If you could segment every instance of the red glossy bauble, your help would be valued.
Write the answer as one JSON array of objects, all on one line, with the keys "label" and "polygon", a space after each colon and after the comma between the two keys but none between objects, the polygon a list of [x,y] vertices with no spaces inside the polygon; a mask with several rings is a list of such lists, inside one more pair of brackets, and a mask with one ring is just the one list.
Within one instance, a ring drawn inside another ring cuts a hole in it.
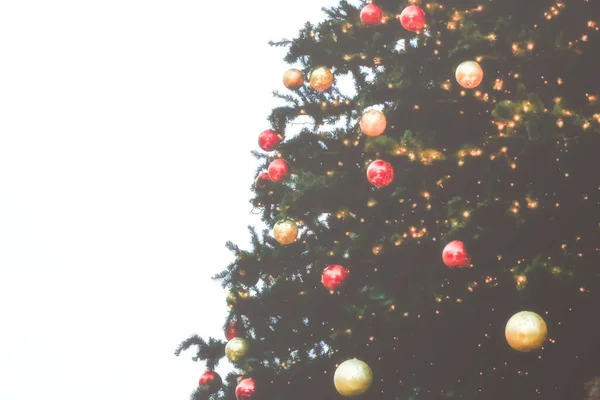
[{"label": "red glossy bauble", "polygon": [[259,136],[258,143],[260,148],[265,151],[269,152],[274,150],[277,146],[283,139],[283,137],[273,130],[269,129],[262,132]]},{"label": "red glossy bauble", "polygon": [[425,13],[423,9],[415,5],[410,5],[405,8],[402,12],[399,17],[401,24],[406,30],[416,32],[420,31],[424,28],[425,24]]},{"label": "red glossy bauble", "polygon": [[236,396],[237,400],[246,400],[255,399],[256,387],[255,381],[251,378],[242,379],[238,384],[236,388]]},{"label": "red glossy bauble", "polygon": [[206,391],[211,394],[215,393],[221,388],[222,384],[222,380],[219,374],[213,371],[205,371],[201,376],[199,382],[199,386]]},{"label": "red glossy bauble", "polygon": [[393,181],[394,177],[394,170],[390,163],[386,161],[382,160],[374,160],[369,166],[367,170],[367,177],[370,183],[374,186],[378,188],[384,187],[388,185]]},{"label": "red glossy bauble", "polygon": [[378,6],[374,4],[368,4],[361,10],[360,17],[361,21],[366,25],[377,25],[381,24],[382,19],[383,15],[382,9]]},{"label": "red glossy bauble", "polygon": [[322,272],[322,276],[321,281],[324,286],[331,291],[337,290],[339,288],[344,284],[349,274],[349,270],[342,266],[334,264],[335,265],[330,265]]},{"label": "red glossy bauble", "polygon": [[258,189],[265,189],[271,181],[268,173],[264,172],[259,175],[256,180],[255,184]]},{"label": "red glossy bauble", "polygon": [[225,337],[227,341],[231,341],[233,338],[241,336],[240,335],[240,327],[238,323],[238,322],[234,321],[230,322],[225,330]]},{"label": "red glossy bauble", "polygon": [[465,244],[461,241],[456,240],[448,243],[445,247],[442,254],[442,259],[445,265],[449,267],[468,267],[471,263],[470,258],[466,250]]},{"label": "red glossy bauble", "polygon": [[281,159],[276,159],[269,165],[268,170],[268,175],[271,181],[276,182],[282,182],[286,177],[289,173],[290,169],[289,164],[285,160]]}]

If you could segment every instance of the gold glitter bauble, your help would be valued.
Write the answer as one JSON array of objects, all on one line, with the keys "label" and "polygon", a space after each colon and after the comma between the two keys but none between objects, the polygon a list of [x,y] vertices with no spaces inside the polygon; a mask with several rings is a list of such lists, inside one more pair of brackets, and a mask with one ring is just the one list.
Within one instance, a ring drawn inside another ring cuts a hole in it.
[{"label": "gold glitter bauble", "polygon": [[231,291],[227,293],[226,300],[227,303],[230,307],[237,303],[238,299],[246,299],[250,297],[250,293],[249,292],[244,290],[241,290],[237,292],[237,294]]},{"label": "gold glitter bauble", "polygon": [[328,89],[333,85],[334,77],[330,70],[324,66],[315,68],[310,75],[310,84],[313,89],[320,91],[324,91]]},{"label": "gold glitter bauble", "polygon": [[387,122],[385,115],[381,112],[373,109],[365,112],[362,116],[360,122],[360,126],[361,130],[365,135],[370,136],[379,136],[385,131]]},{"label": "gold glitter bauble", "polygon": [[514,349],[521,352],[529,352],[541,348],[547,337],[547,325],[541,316],[533,312],[527,311],[522,311],[513,315],[506,324],[505,335],[508,344]]},{"label": "gold glitter bauble", "polygon": [[246,339],[235,337],[228,342],[225,348],[225,352],[228,359],[232,362],[237,362],[243,358],[247,355],[249,349],[249,345]]},{"label": "gold glitter bauble", "polygon": [[371,368],[364,362],[357,359],[352,359],[346,361],[339,365],[334,374],[334,384],[336,389],[342,396],[347,397],[359,396],[367,392],[371,385],[373,380],[373,374]]},{"label": "gold glitter bauble", "polygon": [[456,70],[456,79],[459,84],[464,88],[468,89],[472,89],[480,85],[483,79],[484,72],[478,62],[472,61],[465,61],[458,66]]},{"label": "gold glitter bauble", "polygon": [[295,90],[301,87],[304,83],[304,79],[303,74],[300,70],[293,68],[286,71],[283,77],[283,83],[285,87],[291,90]]},{"label": "gold glitter bauble", "polygon": [[290,220],[281,220],[275,224],[273,230],[273,234],[276,240],[281,244],[285,245],[290,244],[296,241],[298,236],[299,230],[297,225],[294,221]]}]

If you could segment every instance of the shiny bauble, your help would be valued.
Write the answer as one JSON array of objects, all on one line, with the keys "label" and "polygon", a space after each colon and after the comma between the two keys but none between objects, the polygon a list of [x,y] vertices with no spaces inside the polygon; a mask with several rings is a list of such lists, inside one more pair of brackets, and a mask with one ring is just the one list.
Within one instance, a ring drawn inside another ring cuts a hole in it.
[{"label": "shiny bauble", "polygon": [[246,286],[255,286],[258,282],[259,278],[259,274],[256,272],[250,271],[243,269],[239,269],[238,271],[237,269],[236,277],[239,282]]},{"label": "shiny bauble", "polygon": [[535,313],[530,311],[522,311],[513,315],[507,322],[505,330],[505,336],[508,343],[513,349],[522,352],[529,352],[541,348],[547,337],[547,326],[542,317]]},{"label": "shiny bauble", "polygon": [[368,391],[373,381],[373,374],[371,368],[364,362],[357,359],[352,359],[346,361],[339,365],[334,374],[334,384],[337,391],[344,397],[352,397],[361,395]]},{"label": "shiny bauble", "polygon": [[256,385],[255,381],[251,378],[242,379],[238,384],[236,388],[236,400],[248,400],[255,399],[256,389]]},{"label": "shiny bauble", "polygon": [[471,265],[471,261],[465,246],[464,242],[456,240],[448,243],[443,250],[442,255],[442,259],[444,264],[449,267],[468,267]]},{"label": "shiny bauble", "polygon": [[274,237],[280,244],[285,245],[293,243],[297,240],[299,231],[297,224],[293,221],[288,219],[279,221],[274,225],[273,232]]},{"label": "shiny bauble", "polygon": [[260,148],[266,152],[270,152],[276,149],[277,145],[283,140],[283,137],[273,130],[269,129],[262,132],[259,136],[258,143]]},{"label": "shiny bauble", "polygon": [[264,172],[259,175],[256,180],[255,184],[258,189],[264,189],[268,187],[269,182],[271,182],[271,180],[268,173]]},{"label": "shiny bauble", "polygon": [[334,291],[341,287],[345,282],[349,274],[349,270],[342,266],[334,264],[335,265],[329,265],[322,273],[321,281],[324,286],[330,291]]},{"label": "shiny bauble", "polygon": [[234,338],[240,336],[241,331],[239,323],[235,321],[231,321],[227,326],[224,333],[225,333],[225,338],[229,341],[230,341]]},{"label": "shiny bauble", "polygon": [[460,86],[467,89],[471,89],[475,88],[480,85],[483,79],[484,73],[482,68],[478,62],[474,61],[465,61],[458,66],[456,70],[456,79]]},{"label": "shiny bauble", "polygon": [[324,66],[321,66],[316,68],[311,72],[310,77],[310,84],[313,89],[320,91],[324,91],[328,89],[332,86],[334,80],[334,76],[328,68]]},{"label": "shiny bauble", "polygon": [[285,160],[281,159],[277,159],[272,161],[268,168],[268,175],[271,181],[276,182],[283,182],[288,175],[290,171],[290,166]]},{"label": "shiny bauble", "polygon": [[249,345],[247,340],[239,337],[235,337],[228,342],[225,348],[225,352],[228,359],[232,362],[237,362],[244,358],[247,354],[249,349]]},{"label": "shiny bauble", "polygon": [[226,297],[226,301],[229,307],[232,307],[237,303],[238,299],[246,299],[250,297],[250,293],[247,291],[241,290],[237,292],[238,293],[231,291],[229,292]]},{"label": "shiny bauble", "polygon": [[216,393],[220,389],[222,385],[222,380],[219,374],[213,371],[205,371],[201,376],[199,380],[199,384],[200,388],[206,391],[207,393],[212,394]]},{"label": "shiny bauble", "polygon": [[374,186],[378,188],[384,187],[388,185],[393,181],[394,177],[394,170],[390,163],[386,161],[382,160],[374,160],[369,166],[367,170],[367,178],[370,183]]},{"label": "shiny bauble", "polygon": [[383,13],[382,9],[378,6],[374,4],[368,4],[361,10],[360,14],[360,18],[362,22],[366,25],[379,25],[382,23]]},{"label": "shiny bauble", "polygon": [[293,68],[287,70],[284,74],[283,79],[283,83],[285,87],[291,90],[295,90],[300,88],[304,83],[304,78],[303,74],[300,70]]},{"label": "shiny bauble", "polygon": [[418,6],[414,5],[410,5],[405,8],[400,15],[399,18],[401,24],[405,29],[409,31],[416,32],[420,31],[424,28],[425,24],[425,13],[423,9]]},{"label": "shiny bauble", "polygon": [[387,122],[384,114],[377,110],[373,109],[365,112],[362,116],[360,122],[360,126],[361,130],[365,135],[370,136],[379,136],[385,131]]}]

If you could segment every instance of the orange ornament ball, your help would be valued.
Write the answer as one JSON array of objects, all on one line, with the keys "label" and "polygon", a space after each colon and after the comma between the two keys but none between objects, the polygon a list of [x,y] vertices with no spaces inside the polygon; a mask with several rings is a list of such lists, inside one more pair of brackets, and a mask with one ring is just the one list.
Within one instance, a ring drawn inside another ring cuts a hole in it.
[{"label": "orange ornament ball", "polygon": [[361,130],[365,135],[370,136],[379,136],[385,131],[387,123],[385,115],[381,112],[373,109],[365,112],[362,116],[360,122],[360,126]]},{"label": "orange ornament ball", "polygon": [[300,88],[304,83],[304,78],[303,74],[300,70],[293,68],[287,70],[284,74],[283,79],[283,83],[285,87],[291,90],[296,90]]},{"label": "orange ornament ball", "polygon": [[332,72],[326,66],[321,66],[316,68],[311,72],[310,77],[310,84],[312,88],[319,91],[323,91],[328,90],[332,86],[334,79]]},{"label": "orange ornament ball", "polygon": [[471,89],[475,88],[480,85],[482,81],[484,76],[484,72],[480,64],[475,61],[465,61],[457,67],[455,76],[457,81],[459,85],[466,89]]}]

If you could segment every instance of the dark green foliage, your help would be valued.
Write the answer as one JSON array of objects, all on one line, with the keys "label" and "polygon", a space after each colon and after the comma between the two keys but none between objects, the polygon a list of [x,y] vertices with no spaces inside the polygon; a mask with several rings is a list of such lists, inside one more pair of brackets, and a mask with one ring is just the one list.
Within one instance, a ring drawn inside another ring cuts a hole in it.
[{"label": "dark green foliage", "polygon": [[[320,64],[335,69],[336,76],[350,75],[354,93],[342,86],[318,93],[307,85],[296,92],[274,93],[287,104],[273,110],[268,121],[286,138],[277,151],[292,166],[293,176],[288,182],[254,190],[252,203],[270,229],[279,219],[290,218],[303,224],[298,242],[281,247],[267,230],[260,235],[251,228],[252,250],[246,251],[228,243],[236,259],[216,278],[234,293],[250,289],[250,298],[236,298],[225,325],[233,320],[243,323],[251,344],[250,356],[236,365],[239,375],[252,376],[263,390],[259,399],[340,399],[332,383],[335,365],[354,356],[370,364],[376,380],[364,399],[509,399],[582,400],[598,386],[594,377],[600,376],[600,323],[596,317],[600,303],[600,107],[594,96],[600,95],[598,68],[600,61],[600,2],[593,0],[564,0],[561,6],[550,0],[439,1],[427,7],[428,34],[406,32],[394,18],[382,27],[364,27],[359,21],[360,4],[346,2],[326,11],[328,19],[319,25],[307,23],[295,39],[272,44],[290,48],[285,60],[307,73]],[[547,321],[550,339],[540,351],[522,354],[508,347],[503,333],[507,319],[520,310],[536,311]],[[463,91],[453,77],[458,63],[479,58],[486,75],[479,89]],[[442,264],[441,253],[445,244],[454,239],[466,242],[474,267],[453,271]],[[365,108],[380,105],[389,123],[383,137],[364,137],[356,124]],[[397,175],[390,186],[375,190],[364,176],[368,163],[378,157],[391,162]],[[177,353],[195,344],[199,349],[195,358],[213,366],[223,354],[224,342],[193,337],[182,344]],[[347,284],[333,296],[320,283],[321,270],[335,262],[351,269]],[[309,115],[315,122],[296,135],[288,134],[296,116]],[[377,2],[392,18],[406,6],[403,2],[383,0]],[[237,374],[214,398],[233,400]],[[255,151],[261,173],[275,156]],[[248,275],[260,278],[257,284],[241,279]],[[194,400],[207,399],[206,394],[194,393]],[[340,120],[344,123],[333,128],[326,127]]]}]

